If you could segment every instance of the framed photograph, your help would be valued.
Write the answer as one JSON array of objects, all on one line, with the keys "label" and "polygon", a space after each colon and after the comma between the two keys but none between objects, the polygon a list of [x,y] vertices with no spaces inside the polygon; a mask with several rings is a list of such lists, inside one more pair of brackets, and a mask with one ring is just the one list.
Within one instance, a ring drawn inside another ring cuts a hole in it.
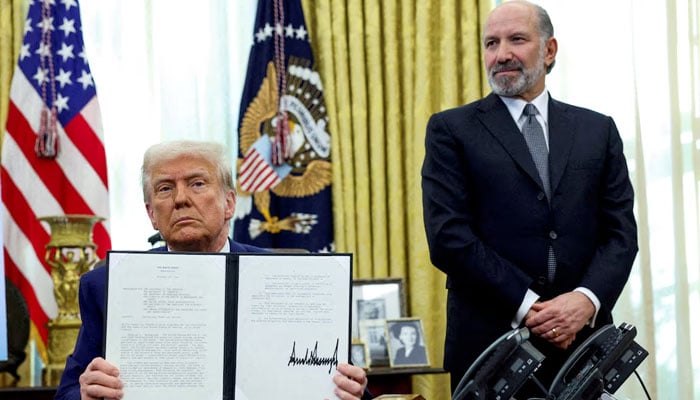
[{"label": "framed photograph", "polygon": [[391,367],[400,367],[429,366],[430,364],[421,320],[418,318],[402,318],[398,319],[390,319],[386,320],[386,335],[388,339],[388,352]]},{"label": "framed photograph", "polygon": [[370,360],[368,350],[365,342],[359,341],[353,341],[351,344],[350,359],[352,364],[359,367],[366,369],[370,367]]},{"label": "framed photograph", "polygon": [[385,278],[381,279],[359,279],[353,281],[352,296],[352,338],[360,338],[359,329],[360,321],[369,320],[379,320],[383,326],[383,320],[400,318],[406,316],[406,298],[403,278]]},{"label": "framed photograph", "polygon": [[369,319],[359,321],[359,332],[360,340],[367,345],[368,363],[373,367],[390,366],[387,344],[385,320],[383,319]]}]

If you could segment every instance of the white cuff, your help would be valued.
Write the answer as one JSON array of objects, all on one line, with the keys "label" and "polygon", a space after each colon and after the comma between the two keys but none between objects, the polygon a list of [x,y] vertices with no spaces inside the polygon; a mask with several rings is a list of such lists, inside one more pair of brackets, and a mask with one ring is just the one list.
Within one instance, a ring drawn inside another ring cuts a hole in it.
[{"label": "white cuff", "polygon": [[589,289],[584,287],[579,287],[573,290],[584,294],[593,304],[595,308],[594,316],[588,321],[588,325],[592,328],[595,328],[595,322],[599,311],[601,306],[600,302],[596,295]]},{"label": "white cuff", "polygon": [[534,303],[538,300],[540,296],[536,293],[530,289],[528,289],[522,303],[517,311],[515,316],[511,323],[512,329],[517,329],[520,325],[522,321],[525,317],[527,313]]}]

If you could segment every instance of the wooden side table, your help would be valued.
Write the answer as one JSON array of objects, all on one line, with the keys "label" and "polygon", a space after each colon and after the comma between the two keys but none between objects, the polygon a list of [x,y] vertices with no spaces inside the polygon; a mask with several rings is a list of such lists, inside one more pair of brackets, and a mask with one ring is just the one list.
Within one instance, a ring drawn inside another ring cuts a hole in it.
[{"label": "wooden side table", "polygon": [[413,393],[412,386],[412,376],[420,374],[429,374],[446,373],[446,371],[440,368],[421,367],[399,368],[380,367],[378,368],[371,368],[367,371],[368,381],[368,388],[371,394],[376,397],[386,394],[408,394]]}]

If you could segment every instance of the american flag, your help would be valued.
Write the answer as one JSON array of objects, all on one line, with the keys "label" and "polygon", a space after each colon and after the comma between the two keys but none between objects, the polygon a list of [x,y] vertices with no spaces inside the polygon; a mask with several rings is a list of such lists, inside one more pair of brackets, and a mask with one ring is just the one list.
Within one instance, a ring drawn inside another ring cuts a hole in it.
[{"label": "american flag", "polygon": [[[33,325],[32,331],[38,333],[40,352],[47,341],[47,322],[58,314],[49,265],[44,261],[45,247],[50,238],[50,228],[38,221],[39,217],[69,214],[86,214],[108,218],[109,206],[107,171],[100,113],[93,79],[88,65],[82,35],[78,0],[36,0],[31,2],[24,28],[24,37],[11,85],[9,110],[2,149],[1,179],[3,211],[4,255],[6,275],[21,291],[27,303]],[[98,223],[93,230],[93,239],[97,247],[97,256],[102,259],[111,245],[107,224]]]}]

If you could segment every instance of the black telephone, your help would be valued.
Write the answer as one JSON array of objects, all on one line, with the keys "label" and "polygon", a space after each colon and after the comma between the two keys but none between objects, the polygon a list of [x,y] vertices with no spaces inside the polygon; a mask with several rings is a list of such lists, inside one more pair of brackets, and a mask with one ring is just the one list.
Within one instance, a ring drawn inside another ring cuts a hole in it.
[{"label": "black telephone", "polygon": [[529,331],[526,327],[507,332],[494,342],[477,358],[464,375],[453,394],[452,400],[501,400],[510,399],[541,364],[545,356],[528,341]]},{"label": "black telephone", "polygon": [[553,381],[546,399],[555,400],[589,400],[598,399],[603,392],[614,393],[647,356],[648,352],[633,340],[636,335],[636,327],[623,322],[618,328],[611,324],[601,328],[588,338],[567,360]]}]

